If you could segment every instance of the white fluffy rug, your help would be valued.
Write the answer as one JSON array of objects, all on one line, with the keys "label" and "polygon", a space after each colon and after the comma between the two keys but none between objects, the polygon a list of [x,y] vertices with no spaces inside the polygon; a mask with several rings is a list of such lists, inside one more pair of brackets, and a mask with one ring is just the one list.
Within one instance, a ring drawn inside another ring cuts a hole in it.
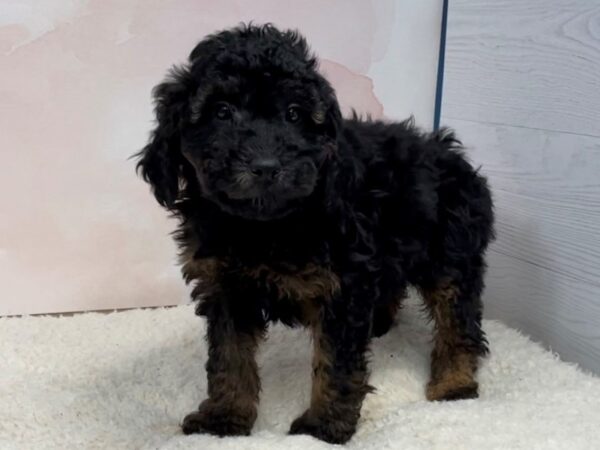
[{"label": "white fluffy rug", "polygon": [[[0,449],[40,449],[45,448],[68,449],[257,449],[325,449],[331,446],[306,436],[286,436],[289,424],[308,404],[310,374],[309,337],[305,331],[273,326],[259,357],[263,384],[262,399],[252,437],[222,438],[198,435],[184,436],[178,427],[182,417],[196,407],[206,392],[204,322],[194,315],[192,305],[169,309],[137,310],[108,314],[89,313],[70,317],[35,317],[0,319]],[[424,388],[428,375],[429,332],[416,307],[410,306],[402,311],[399,327],[373,344],[371,383],[378,389],[366,399],[358,431],[347,447],[365,449],[600,449],[600,379],[587,375],[548,352],[515,331],[493,321],[484,322],[492,352],[480,371],[481,396],[478,400],[431,404],[424,399]]]}]

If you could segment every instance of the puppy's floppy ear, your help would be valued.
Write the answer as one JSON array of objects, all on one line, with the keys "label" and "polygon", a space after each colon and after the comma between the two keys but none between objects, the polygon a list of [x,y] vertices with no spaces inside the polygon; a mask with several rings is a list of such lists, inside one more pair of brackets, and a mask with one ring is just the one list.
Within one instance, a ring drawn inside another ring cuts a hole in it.
[{"label": "puppy's floppy ear", "polygon": [[315,124],[324,127],[325,134],[333,141],[337,140],[337,135],[341,128],[342,121],[342,117],[335,92],[327,80],[320,76],[317,89],[319,98],[311,114],[311,117]]},{"label": "puppy's floppy ear", "polygon": [[136,166],[136,171],[142,174],[143,179],[151,185],[156,200],[163,206],[167,208],[172,208],[178,196],[183,160],[180,149],[180,125],[185,114],[190,94],[193,88],[192,78],[187,68],[181,67],[174,67],[165,81],[154,88],[153,93],[157,125],[152,134],[148,144],[140,152],[135,155],[139,160]]}]

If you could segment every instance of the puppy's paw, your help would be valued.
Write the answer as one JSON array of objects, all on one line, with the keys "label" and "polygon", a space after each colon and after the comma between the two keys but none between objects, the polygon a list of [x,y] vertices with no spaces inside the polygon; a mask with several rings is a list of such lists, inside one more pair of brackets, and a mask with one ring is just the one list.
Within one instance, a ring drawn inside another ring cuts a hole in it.
[{"label": "puppy's paw", "polygon": [[443,379],[439,381],[430,381],[427,386],[426,396],[429,401],[448,401],[466,399],[473,399],[478,397],[478,383],[473,380],[465,380],[462,382],[458,382],[455,380],[445,380]]},{"label": "puppy's paw", "polygon": [[335,419],[314,414],[308,409],[306,412],[292,422],[289,433],[293,435],[298,434],[307,434],[326,442],[334,444],[343,444],[350,440],[354,433],[356,428],[354,421],[346,421],[342,419]]},{"label": "puppy's paw", "polygon": [[184,434],[191,434],[195,433],[206,434],[211,434],[219,436],[230,436],[249,435],[256,417],[256,413],[243,413],[230,406],[218,404],[206,399],[200,406],[198,411],[192,412],[185,417],[181,426]]}]

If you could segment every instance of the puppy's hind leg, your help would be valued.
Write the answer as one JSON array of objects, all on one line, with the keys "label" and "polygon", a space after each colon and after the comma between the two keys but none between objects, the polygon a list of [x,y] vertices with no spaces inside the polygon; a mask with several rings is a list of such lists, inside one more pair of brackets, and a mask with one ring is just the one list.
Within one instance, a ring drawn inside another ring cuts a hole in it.
[{"label": "puppy's hind leg", "polygon": [[474,398],[478,397],[478,384],[475,379],[479,357],[487,353],[487,342],[481,327],[481,308],[480,293],[482,288],[481,271],[459,283],[447,278],[438,281],[435,286],[421,290],[426,305],[434,321],[434,345],[431,356],[431,375],[426,392],[427,399],[432,401]]}]

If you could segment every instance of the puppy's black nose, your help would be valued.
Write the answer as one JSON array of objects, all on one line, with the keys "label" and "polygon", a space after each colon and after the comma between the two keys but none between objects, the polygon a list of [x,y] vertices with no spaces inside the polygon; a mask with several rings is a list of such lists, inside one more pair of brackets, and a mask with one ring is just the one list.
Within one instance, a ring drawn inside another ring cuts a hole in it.
[{"label": "puppy's black nose", "polygon": [[278,159],[274,158],[265,157],[263,158],[256,158],[251,162],[249,167],[252,173],[256,176],[262,178],[273,178],[278,175],[281,169],[281,165]]}]

